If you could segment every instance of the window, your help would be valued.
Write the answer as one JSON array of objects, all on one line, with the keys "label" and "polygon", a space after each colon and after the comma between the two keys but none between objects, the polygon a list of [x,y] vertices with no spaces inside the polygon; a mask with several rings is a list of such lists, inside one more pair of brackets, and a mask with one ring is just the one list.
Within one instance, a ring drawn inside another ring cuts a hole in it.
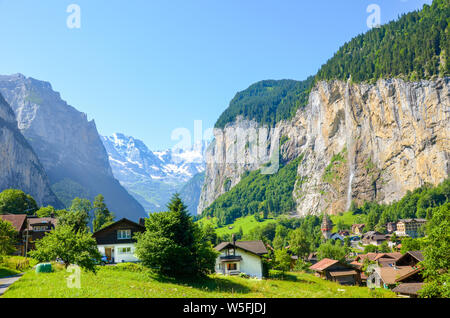
[{"label": "window", "polygon": [[40,231],[45,231],[47,230],[47,226],[33,226],[33,231],[39,232]]},{"label": "window", "polygon": [[126,247],[122,248],[119,248],[118,250],[119,254],[131,254],[131,247]]},{"label": "window", "polygon": [[235,263],[231,263],[227,264],[227,270],[231,271],[232,270],[237,270],[237,264]]},{"label": "window", "polygon": [[120,239],[131,239],[131,230],[127,229],[129,230],[118,230],[117,233],[117,238]]}]

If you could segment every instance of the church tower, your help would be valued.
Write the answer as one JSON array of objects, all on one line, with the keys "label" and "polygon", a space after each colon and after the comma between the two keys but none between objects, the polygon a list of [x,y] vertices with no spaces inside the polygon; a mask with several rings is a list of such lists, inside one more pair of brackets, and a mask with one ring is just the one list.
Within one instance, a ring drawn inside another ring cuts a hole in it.
[{"label": "church tower", "polygon": [[323,219],[321,227],[321,231],[323,235],[323,237],[327,240],[330,238],[332,229],[333,228],[333,224],[331,220],[325,212]]}]

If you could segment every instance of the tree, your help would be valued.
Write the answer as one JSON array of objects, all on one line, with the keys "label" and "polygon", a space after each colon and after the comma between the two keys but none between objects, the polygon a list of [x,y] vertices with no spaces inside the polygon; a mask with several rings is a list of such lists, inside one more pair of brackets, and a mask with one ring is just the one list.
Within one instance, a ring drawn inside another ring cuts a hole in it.
[{"label": "tree", "polygon": [[96,264],[101,260],[101,255],[98,250],[96,240],[92,238],[92,234],[84,231],[76,231],[69,225],[59,225],[56,229],[47,234],[41,239],[36,242],[36,249],[30,252],[29,255],[41,262],[55,261],[60,258],[67,268],[70,264],[75,264],[89,271],[96,272]]},{"label": "tree", "polygon": [[179,194],[175,194],[168,205],[168,212],[162,212],[151,214],[146,221],[146,232],[137,234],[136,254],[145,266],[153,268],[161,274],[173,277],[177,277],[203,275],[210,273],[214,270],[216,258],[218,254],[212,247],[210,242],[206,240],[204,234],[187,212],[187,208],[180,198]]},{"label": "tree", "polygon": [[275,256],[274,268],[278,270],[281,270],[283,273],[290,270],[291,261],[291,257],[287,251],[287,250],[283,248],[284,249],[275,250],[274,254]]},{"label": "tree", "polygon": [[301,259],[304,259],[309,255],[310,251],[310,247],[311,243],[307,235],[302,228],[298,228],[291,232],[290,237],[289,243],[291,251]]},{"label": "tree", "polygon": [[56,214],[54,207],[49,205],[50,206],[45,207],[41,207],[37,212],[36,210],[36,216],[40,217],[41,218],[47,217],[51,217],[51,216]]},{"label": "tree", "polygon": [[424,266],[423,274],[425,281],[424,287],[419,291],[419,295],[426,298],[437,297],[450,298],[450,275],[449,271],[450,265],[450,256],[449,252],[450,248],[450,201],[440,207],[434,208],[433,211],[433,216],[427,227],[427,243],[424,249],[424,261],[420,263]]},{"label": "tree", "polygon": [[94,211],[93,228],[93,232],[95,232],[113,223],[114,221],[114,215],[110,212],[105,203],[103,195],[99,194],[94,200],[93,207]]},{"label": "tree", "polygon": [[7,189],[0,193],[0,214],[25,214],[32,215],[38,210],[38,206],[35,200],[31,196],[24,193],[23,191],[15,189]]},{"label": "tree", "polygon": [[10,222],[0,219],[0,260],[2,255],[7,255],[15,251],[14,243],[15,244],[16,243],[18,234],[17,232]]},{"label": "tree", "polygon": [[345,261],[345,258],[347,254],[347,250],[345,247],[336,244],[334,245],[330,242],[333,240],[329,240],[324,244],[320,245],[317,252],[317,256],[319,260],[326,258],[342,261]]},{"label": "tree", "polygon": [[401,244],[402,245],[401,249],[401,253],[405,253],[409,251],[417,251],[422,249],[423,245],[423,240],[421,239],[416,239],[408,237],[404,237]]},{"label": "tree", "polygon": [[202,230],[204,239],[209,242],[214,246],[218,244],[218,237],[214,227],[213,226],[210,222],[206,222],[203,226]]},{"label": "tree", "polygon": [[72,204],[69,211],[63,210],[58,211],[58,221],[59,225],[68,225],[73,228],[76,232],[85,231],[90,231],[88,226],[90,219],[90,212],[92,209],[92,205],[90,201],[86,199],[75,198],[72,202]]}]

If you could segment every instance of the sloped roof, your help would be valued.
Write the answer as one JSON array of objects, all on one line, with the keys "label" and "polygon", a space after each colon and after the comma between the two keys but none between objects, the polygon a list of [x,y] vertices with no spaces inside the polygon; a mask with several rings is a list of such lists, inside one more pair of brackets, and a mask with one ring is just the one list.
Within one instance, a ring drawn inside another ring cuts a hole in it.
[{"label": "sloped roof", "polygon": [[358,274],[357,271],[353,270],[345,270],[341,271],[331,271],[329,272],[331,276],[336,277],[343,276],[356,275]]},{"label": "sloped roof", "polygon": [[420,262],[422,262],[424,259],[424,255],[423,257],[422,251],[408,251],[410,252],[406,252],[409,254],[414,257],[414,258]]},{"label": "sloped roof", "polygon": [[382,258],[388,258],[392,259],[397,260],[402,257],[402,254],[398,252],[393,252],[389,253],[379,253],[375,256],[374,260],[378,260]]},{"label": "sloped roof", "polygon": [[146,229],[145,226],[142,225],[138,223],[132,221],[125,218],[122,218],[122,219],[115,222],[93,233],[93,237],[95,237],[97,234],[109,229],[115,225],[116,225],[119,223],[128,223],[134,225],[143,229],[144,230]]},{"label": "sloped roof", "polygon": [[38,224],[52,223],[55,227],[57,225],[58,221],[56,218],[46,217],[42,218],[28,218],[28,230],[32,230],[32,226]]},{"label": "sloped roof", "polygon": [[394,284],[395,284],[397,279],[416,270],[413,267],[409,266],[400,266],[395,268],[393,267],[386,267],[376,268],[375,270],[379,275],[385,284],[389,285]]},{"label": "sloped roof", "polygon": [[328,259],[330,258],[324,258],[315,264],[311,266],[310,265],[310,269],[317,271],[322,271],[335,264],[339,262],[338,260]]},{"label": "sloped roof", "polygon": [[[257,240],[255,241],[236,241],[235,244],[236,248],[240,248],[244,250],[252,253],[258,255],[263,255],[268,253],[268,252],[264,244],[261,240]],[[228,246],[233,246],[233,242],[223,242],[221,243],[214,248],[219,251],[221,251],[222,250]]]},{"label": "sloped roof", "polygon": [[393,292],[408,295],[417,295],[419,290],[422,288],[423,284],[424,283],[404,283],[397,286],[392,290]]},{"label": "sloped roof", "polygon": [[19,232],[23,226],[27,218],[27,215],[25,214],[8,214],[6,215],[0,215],[0,219],[7,221],[12,224],[13,227]]}]

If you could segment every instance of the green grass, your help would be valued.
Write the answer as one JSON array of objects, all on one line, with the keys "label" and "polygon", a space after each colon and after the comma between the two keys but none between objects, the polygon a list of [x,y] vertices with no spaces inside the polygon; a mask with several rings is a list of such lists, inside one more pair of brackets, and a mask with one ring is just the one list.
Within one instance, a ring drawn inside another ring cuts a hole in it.
[{"label": "green grass", "polygon": [[29,271],[4,294],[3,298],[31,298],[35,297],[50,298],[184,298],[237,298],[241,297],[250,298],[313,298],[318,297],[333,298],[337,297],[341,298],[396,297],[392,292],[383,289],[372,291],[364,287],[344,286],[321,279],[310,274],[300,273],[288,273],[288,280],[276,280],[272,279],[264,280],[247,279],[239,277],[226,277],[215,275],[206,278],[193,281],[176,281],[172,279],[162,278],[147,270],[132,271],[124,268],[107,266],[100,268],[97,274],[82,272],[81,277],[81,288],[67,288],[67,279],[71,274],[63,270],[57,270],[53,273],[37,274],[33,271]]},{"label": "green grass", "polygon": [[0,278],[2,278],[16,275],[20,273],[19,271],[11,269],[6,267],[0,266]]},{"label": "green grass", "polygon": [[212,219],[203,218],[198,221],[199,224],[202,225],[209,222],[216,228],[216,232],[218,236],[223,236],[227,234],[230,235],[234,233],[238,233],[241,227],[244,234],[248,233],[255,228],[259,226],[264,226],[270,223],[276,223],[278,219],[274,218],[270,218],[262,220],[258,222],[253,214],[248,216],[236,219],[232,224],[227,225],[223,227],[217,227],[217,218],[210,218]]}]

